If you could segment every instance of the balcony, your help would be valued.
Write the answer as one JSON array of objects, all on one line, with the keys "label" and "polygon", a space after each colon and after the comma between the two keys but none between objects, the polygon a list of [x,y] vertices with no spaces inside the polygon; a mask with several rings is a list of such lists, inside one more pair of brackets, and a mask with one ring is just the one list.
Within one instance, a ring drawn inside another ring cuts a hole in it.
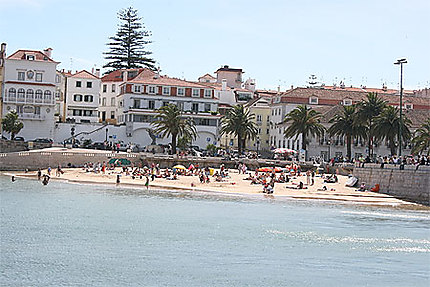
[{"label": "balcony", "polygon": [[39,114],[29,113],[20,113],[19,115],[18,113],[19,119],[26,120],[39,120],[41,121],[45,120],[45,117]]},{"label": "balcony", "polygon": [[35,98],[31,96],[21,97],[14,96],[10,96],[6,95],[5,97],[4,95],[4,103],[21,104],[31,104],[35,103],[45,105],[54,105],[55,103],[55,98],[51,97],[41,98],[37,97]]}]

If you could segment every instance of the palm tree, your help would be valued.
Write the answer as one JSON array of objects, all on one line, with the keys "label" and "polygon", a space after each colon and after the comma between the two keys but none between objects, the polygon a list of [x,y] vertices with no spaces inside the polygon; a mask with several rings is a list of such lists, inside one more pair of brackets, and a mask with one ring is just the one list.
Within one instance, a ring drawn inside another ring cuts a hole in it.
[{"label": "palm tree", "polygon": [[399,128],[401,124],[402,134],[402,140],[405,142],[410,138],[411,134],[409,128],[411,121],[403,115],[402,120],[402,124],[400,121],[399,112],[399,108],[392,106],[386,106],[381,113],[381,114],[374,119],[374,132],[375,138],[388,141],[390,149],[391,155],[396,154],[396,137],[399,141]]},{"label": "palm tree", "polygon": [[428,118],[421,126],[416,132],[412,142],[414,146],[412,150],[413,155],[414,154],[420,154],[427,150],[427,157],[430,153],[430,118]]},{"label": "palm tree", "polygon": [[157,111],[157,119],[152,124],[155,128],[155,132],[163,137],[171,136],[172,154],[176,154],[176,144],[178,136],[187,137],[193,139],[197,138],[197,132],[193,121],[189,118],[184,118],[180,109],[176,105],[172,104],[167,105],[162,107]]},{"label": "palm tree", "polygon": [[344,106],[340,113],[336,114],[328,121],[332,124],[328,130],[329,136],[337,135],[346,137],[347,157],[350,160],[352,155],[351,151],[352,139],[355,137],[365,137],[366,133],[366,128],[359,120],[356,105],[350,106]]},{"label": "palm tree", "polygon": [[19,115],[14,109],[7,114],[6,115],[4,119],[1,119],[2,128],[5,132],[10,133],[11,137],[9,139],[14,140],[16,134],[18,134],[24,126],[22,122],[19,119]]},{"label": "palm tree", "polygon": [[220,134],[226,134],[230,135],[232,134],[236,136],[238,140],[238,150],[240,154],[245,148],[245,143],[247,139],[255,139],[258,132],[256,123],[254,121],[255,115],[250,113],[249,109],[245,109],[242,105],[237,105],[227,112],[227,113],[221,120],[221,127]]},{"label": "palm tree", "polygon": [[368,145],[369,157],[373,152],[372,145],[372,141],[375,134],[373,127],[374,118],[380,114],[386,105],[386,102],[375,93],[369,93],[366,98],[363,102],[359,103],[359,117],[362,122],[366,124],[367,128],[367,135]]},{"label": "palm tree", "polygon": [[324,132],[325,128],[323,126],[320,122],[322,115],[321,113],[306,107],[306,105],[299,105],[293,110],[288,113],[285,117],[283,123],[287,124],[288,126],[284,133],[285,137],[296,137],[296,140],[299,135],[303,136],[302,137],[302,149],[306,150],[307,145],[309,136],[321,136]]}]

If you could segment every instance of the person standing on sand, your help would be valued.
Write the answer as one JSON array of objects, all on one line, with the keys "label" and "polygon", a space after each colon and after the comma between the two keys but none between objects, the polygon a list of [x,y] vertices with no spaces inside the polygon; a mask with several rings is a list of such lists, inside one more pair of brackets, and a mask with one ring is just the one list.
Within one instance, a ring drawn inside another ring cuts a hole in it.
[{"label": "person standing on sand", "polygon": [[38,180],[40,181],[42,174],[41,170],[39,167],[37,174]]},{"label": "person standing on sand", "polygon": [[118,173],[116,180],[116,184],[119,185],[120,183],[120,176]]},{"label": "person standing on sand", "polygon": [[149,178],[147,175],[146,178],[145,184],[147,191],[149,188]]}]

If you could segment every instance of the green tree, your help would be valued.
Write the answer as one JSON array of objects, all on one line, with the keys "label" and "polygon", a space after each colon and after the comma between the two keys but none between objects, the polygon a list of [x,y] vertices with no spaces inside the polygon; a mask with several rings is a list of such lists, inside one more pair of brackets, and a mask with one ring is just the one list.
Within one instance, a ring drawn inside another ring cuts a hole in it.
[{"label": "green tree", "polygon": [[217,151],[217,149],[216,145],[212,144],[208,144],[206,147],[207,152],[209,152],[211,156],[215,155],[216,151]]},{"label": "green tree", "polygon": [[247,139],[255,139],[258,132],[257,126],[254,121],[255,115],[250,113],[249,109],[244,108],[242,105],[237,105],[232,107],[221,120],[221,129],[220,131],[221,135],[226,134],[230,135],[232,134],[236,136],[238,140],[238,150],[240,154],[245,148],[245,144]]},{"label": "green tree", "polygon": [[373,137],[375,136],[374,127],[374,118],[380,115],[380,114],[386,106],[386,102],[380,97],[375,93],[369,93],[364,101],[359,104],[359,112],[358,110],[360,120],[366,125],[367,129],[367,133],[366,137],[368,142],[368,153],[370,157],[373,153]]},{"label": "green tree", "polygon": [[12,141],[15,137],[15,135],[19,133],[24,126],[22,122],[18,120],[18,115],[16,111],[13,110],[8,113],[2,121],[2,126],[3,130],[11,135],[10,137]]},{"label": "green tree", "polygon": [[172,154],[176,154],[177,140],[177,136],[183,137],[187,137],[193,140],[197,138],[197,133],[194,122],[189,118],[184,118],[180,109],[176,105],[172,104],[167,105],[162,107],[157,111],[157,119],[152,124],[155,128],[155,133],[160,134],[163,138],[171,136]]},{"label": "green tree", "polygon": [[191,145],[192,141],[193,140],[189,137],[187,136],[183,136],[179,138],[178,137],[177,147],[182,150],[188,150]]},{"label": "green tree", "polygon": [[413,146],[412,153],[415,154],[420,154],[424,153],[427,149],[427,156],[430,155],[430,118],[428,118],[421,126],[420,128],[416,130],[414,138],[412,140]]},{"label": "green tree", "polygon": [[356,137],[365,137],[366,133],[366,128],[361,122],[358,117],[356,106],[352,105],[353,106],[342,106],[342,110],[338,113],[333,116],[328,122],[332,124],[328,130],[328,133],[332,136],[336,135],[338,136],[342,136],[346,138],[347,158],[350,159],[352,158],[351,145],[352,147],[352,139]]},{"label": "green tree", "polygon": [[152,42],[148,39],[151,35],[151,33],[145,29],[144,25],[140,21],[142,18],[138,16],[138,11],[130,7],[119,11],[118,16],[121,22],[118,28],[116,35],[108,38],[112,41],[107,44],[110,51],[105,53],[105,59],[110,61],[102,67],[107,68],[113,68],[109,71],[126,68],[128,69],[146,67],[152,70],[155,70],[155,60],[149,57],[153,53],[146,49],[146,46]]},{"label": "green tree", "polygon": [[[375,139],[380,140],[386,140],[388,143],[390,149],[391,155],[396,154],[396,139],[399,140],[399,128],[400,124],[399,109],[393,106],[386,106],[380,114],[374,120],[374,133]],[[411,134],[409,128],[411,121],[403,115],[402,118],[402,140],[405,142],[410,139]]]},{"label": "green tree", "polygon": [[320,136],[324,133],[325,129],[320,122],[322,115],[321,113],[309,108],[305,105],[299,105],[293,110],[288,113],[284,118],[283,122],[288,126],[284,133],[284,136],[289,138],[294,137],[298,138],[301,134],[302,138],[302,149],[306,150],[309,142],[309,136]]}]

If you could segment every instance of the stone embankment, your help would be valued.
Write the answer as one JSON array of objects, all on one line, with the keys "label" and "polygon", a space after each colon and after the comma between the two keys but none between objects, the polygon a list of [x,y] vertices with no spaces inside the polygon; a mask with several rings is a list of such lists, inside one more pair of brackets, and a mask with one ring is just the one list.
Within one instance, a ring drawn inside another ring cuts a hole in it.
[{"label": "stone embankment", "polygon": [[[7,153],[11,152],[28,151],[29,149],[29,143],[27,142],[20,141],[16,141],[0,139],[0,153]],[[51,146],[51,144],[43,143],[33,143],[32,149],[38,149],[47,148]]]},{"label": "stone embankment", "polygon": [[405,200],[430,206],[430,166],[420,166],[416,171],[416,167],[411,165],[406,165],[404,170],[400,170],[399,165],[387,165],[382,169],[377,164],[367,164],[364,168],[355,167],[352,174],[359,179],[359,185],[363,182],[365,183],[367,187],[372,187],[376,184],[380,184],[380,192],[386,194]]},{"label": "stone embankment", "polygon": [[[181,164],[188,167],[190,163],[197,164],[202,167],[219,167],[222,163],[228,168],[235,168],[239,161],[245,163],[250,170],[263,166],[284,166],[292,162],[284,161],[264,159],[254,160],[256,159],[245,159],[227,160],[217,157],[186,157],[182,158],[176,156],[146,153],[131,153],[107,151],[84,149],[50,148],[50,149],[26,151],[22,152],[0,153],[0,170],[6,171],[11,170],[21,171],[26,169],[33,170],[40,168],[55,167],[59,165],[63,167],[80,167],[89,162],[96,163],[108,162],[111,158],[127,158],[136,166],[142,165],[142,166],[157,162],[161,168],[171,167],[177,164]],[[302,170],[306,170],[312,167],[311,163],[306,164],[301,164]]]}]

